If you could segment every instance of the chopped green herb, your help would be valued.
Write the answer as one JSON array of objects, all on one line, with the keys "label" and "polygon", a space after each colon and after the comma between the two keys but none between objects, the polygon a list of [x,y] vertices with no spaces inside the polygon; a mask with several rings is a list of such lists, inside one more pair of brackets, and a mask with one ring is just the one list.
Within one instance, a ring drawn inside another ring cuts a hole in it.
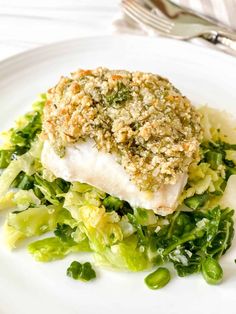
[{"label": "chopped green herb", "polygon": [[194,210],[198,209],[204,205],[207,201],[209,199],[209,195],[206,193],[205,193],[201,195],[197,195],[197,194],[192,197],[188,198],[187,197],[184,201],[185,205],[189,207]]},{"label": "chopped green herb", "polygon": [[144,227],[140,224],[137,222],[137,218],[133,215],[129,213],[128,212],[127,216],[130,222],[136,229],[139,241],[139,243],[143,245],[147,243],[147,240],[144,233],[144,230],[142,230],[146,227]]},{"label": "chopped green herb", "polygon": [[34,180],[33,176],[28,176],[26,173],[22,172],[16,177],[16,178],[13,182],[11,186],[14,187],[18,188],[22,190],[28,190],[33,188],[34,186]]},{"label": "chopped green herb", "polygon": [[54,232],[55,235],[60,238],[63,242],[70,241],[74,242],[72,236],[76,229],[76,227],[73,228],[68,225],[63,223],[63,224],[58,223],[55,231]]},{"label": "chopped green herb", "polygon": [[54,205],[60,205],[63,201],[63,194],[67,192],[69,188],[70,184],[62,179],[57,179],[52,182],[49,182],[41,177],[40,175],[36,174],[34,176],[34,184],[38,189],[46,200],[50,203]]},{"label": "chopped green herb", "polygon": [[186,276],[196,272],[200,272],[202,268],[202,257],[206,256],[218,260],[224,253],[230,247],[234,232],[233,227],[233,221],[232,217],[234,211],[227,208],[222,210],[219,206],[212,209],[205,211],[200,210],[191,212],[180,212],[177,217],[175,213],[167,216],[169,223],[163,226],[157,234],[153,234],[149,243],[152,254],[157,251],[156,259],[156,263],[159,264],[167,261],[172,262],[179,276]]},{"label": "chopped green herb", "polygon": [[111,196],[107,196],[103,201],[103,205],[104,205],[107,211],[114,211],[112,210],[116,211],[120,210],[123,206],[123,204],[124,202],[119,199],[119,198]]},{"label": "chopped green herb", "polygon": [[224,142],[220,140],[216,142],[215,145],[216,146],[217,146],[220,151],[227,150],[236,150],[236,144],[232,144]]},{"label": "chopped green herb", "polygon": [[106,103],[110,106],[111,106],[115,107],[120,105],[131,98],[131,92],[129,88],[122,82],[118,82],[117,85],[117,90],[113,92],[105,97]]},{"label": "chopped green herb", "polygon": [[232,175],[236,175],[236,167],[231,167],[227,166],[226,169],[226,179],[227,179]]},{"label": "chopped green herb", "polygon": [[5,168],[9,165],[10,161],[16,158],[16,157],[25,153],[31,148],[32,143],[36,137],[42,130],[42,113],[46,100],[45,94],[41,94],[39,101],[35,102],[34,106],[34,110],[26,114],[21,118],[17,122],[15,127],[10,129],[6,134],[7,134],[9,140],[8,145],[10,144],[10,148],[6,150],[4,149],[0,150],[0,169]]},{"label": "chopped green herb", "polygon": [[67,270],[67,276],[68,276],[76,280],[89,281],[95,278],[96,278],[96,274],[94,270],[89,262],[83,263],[85,264],[80,263],[77,261],[73,261]]},{"label": "chopped green herb", "polygon": [[219,166],[223,164],[223,156],[221,152],[211,151],[207,151],[209,152],[206,152],[205,156],[206,160],[211,166],[211,168],[215,170],[218,169]]},{"label": "chopped green herb", "polygon": [[131,207],[127,202],[120,200],[121,199],[109,195],[103,199],[102,203],[106,209],[107,212],[115,211],[121,216],[125,215],[128,213],[133,213],[133,209]]},{"label": "chopped green herb", "polygon": [[12,149],[13,153],[11,159],[15,158],[15,156],[24,154],[25,153],[31,148],[31,144],[34,140],[36,136],[41,130],[42,128],[41,113],[34,111],[36,112],[31,112],[25,115],[23,118],[26,122],[26,124],[22,127],[20,126],[9,130],[10,140],[11,146],[12,144]]}]

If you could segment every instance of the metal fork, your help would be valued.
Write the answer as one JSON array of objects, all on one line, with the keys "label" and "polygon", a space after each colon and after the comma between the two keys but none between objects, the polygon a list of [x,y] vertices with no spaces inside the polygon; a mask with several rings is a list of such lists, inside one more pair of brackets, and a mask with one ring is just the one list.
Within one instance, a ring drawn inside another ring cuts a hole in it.
[{"label": "metal fork", "polygon": [[127,15],[138,23],[146,25],[157,31],[161,34],[167,36],[178,39],[186,40],[201,36],[205,34],[209,34],[226,36],[232,46],[231,48],[236,50],[236,42],[232,41],[236,40],[236,36],[221,29],[221,27],[208,25],[194,24],[176,23],[166,18],[155,15],[135,0],[122,0],[122,7],[124,11]]}]

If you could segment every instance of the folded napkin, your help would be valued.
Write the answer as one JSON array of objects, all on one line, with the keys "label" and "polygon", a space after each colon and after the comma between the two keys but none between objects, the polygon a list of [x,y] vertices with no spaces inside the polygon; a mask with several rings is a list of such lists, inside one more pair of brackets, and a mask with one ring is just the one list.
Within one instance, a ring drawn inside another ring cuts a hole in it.
[{"label": "folded napkin", "polygon": [[[204,15],[213,18],[220,23],[232,29],[236,30],[236,0],[171,0],[176,4],[184,6]],[[148,35],[157,35],[157,33],[148,27],[143,26],[141,27],[130,19],[123,16],[119,15],[114,21],[113,25],[115,33],[128,33]]]},{"label": "folded napkin", "polygon": [[208,16],[229,27],[232,29],[236,30],[236,0],[173,0],[174,3],[184,6],[202,14]]}]

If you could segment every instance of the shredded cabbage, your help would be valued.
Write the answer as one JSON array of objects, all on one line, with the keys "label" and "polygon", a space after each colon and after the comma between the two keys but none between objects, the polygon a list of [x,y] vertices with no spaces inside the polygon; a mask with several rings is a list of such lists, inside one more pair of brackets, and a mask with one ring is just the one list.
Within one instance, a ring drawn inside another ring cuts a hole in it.
[{"label": "shredded cabbage", "polygon": [[15,195],[12,191],[8,191],[10,192],[7,192],[4,196],[0,198],[0,211],[2,210],[9,209],[13,208],[15,205],[14,199]]},{"label": "shredded cabbage", "polygon": [[0,197],[4,196],[4,195],[9,189],[12,183],[21,171],[24,171],[26,174],[31,175],[40,169],[41,167],[40,159],[42,147],[42,143],[39,140],[34,143],[29,151],[23,155],[18,157],[17,159],[12,161],[9,165],[3,172],[0,177]]},{"label": "shredded cabbage", "polygon": [[37,235],[40,235],[44,233],[55,229],[60,213],[64,210],[60,207],[56,207],[52,205],[46,206],[41,205],[41,206],[31,208],[31,207],[25,210],[18,212],[13,212],[8,215],[7,221],[8,225],[23,233],[25,237],[29,237]]},{"label": "shredded cabbage", "polygon": [[9,249],[14,249],[18,246],[21,241],[25,239],[25,234],[11,226],[9,226],[7,220],[4,225],[4,241]]},{"label": "shredded cabbage", "polygon": [[16,203],[18,210],[20,210],[21,211],[26,209],[33,205],[38,206],[41,204],[40,199],[34,194],[33,190],[19,190],[19,191],[15,193],[13,198],[14,202],[15,205]]},{"label": "shredded cabbage", "polygon": [[221,139],[221,140],[231,144],[235,144],[236,134],[236,121],[234,117],[225,111],[221,111],[207,106],[203,106],[199,108],[198,107],[198,111],[203,114],[202,115],[202,125],[204,132],[204,139],[208,141],[213,140],[215,141]]},{"label": "shredded cabbage", "polygon": [[101,253],[95,253],[95,259],[98,264],[105,266],[110,266],[115,267],[121,269],[127,269],[131,271],[140,271],[145,269],[149,269],[152,265],[147,256],[147,255],[143,249],[142,251],[142,247],[138,247],[138,241],[136,236],[132,236],[121,242],[106,249]]},{"label": "shredded cabbage", "polygon": [[70,253],[77,252],[89,252],[90,248],[87,240],[84,240],[79,243],[75,243],[71,245],[70,243],[64,242],[59,239],[60,238],[54,237],[49,237],[51,238],[47,238],[33,242],[28,247],[29,252],[32,254],[37,261],[46,262],[47,262],[64,258],[64,257]]}]

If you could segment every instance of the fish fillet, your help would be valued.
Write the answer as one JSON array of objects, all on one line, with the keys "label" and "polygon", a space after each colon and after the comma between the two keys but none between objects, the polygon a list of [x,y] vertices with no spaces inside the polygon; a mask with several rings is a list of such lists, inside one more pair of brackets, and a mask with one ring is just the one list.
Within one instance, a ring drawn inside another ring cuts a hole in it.
[{"label": "fish fillet", "polygon": [[187,181],[187,175],[186,173],[179,175],[176,184],[165,184],[156,192],[144,191],[140,191],[137,186],[132,183],[124,169],[116,160],[115,156],[111,154],[98,151],[92,139],[85,142],[67,145],[65,157],[61,158],[55,153],[49,141],[45,141],[41,158],[44,167],[50,170],[55,176],[71,182],[78,181],[82,183],[86,183],[98,188],[113,196],[117,197],[128,202],[131,206],[154,210],[157,214],[164,215],[172,213],[176,208],[178,198],[182,191]]}]

